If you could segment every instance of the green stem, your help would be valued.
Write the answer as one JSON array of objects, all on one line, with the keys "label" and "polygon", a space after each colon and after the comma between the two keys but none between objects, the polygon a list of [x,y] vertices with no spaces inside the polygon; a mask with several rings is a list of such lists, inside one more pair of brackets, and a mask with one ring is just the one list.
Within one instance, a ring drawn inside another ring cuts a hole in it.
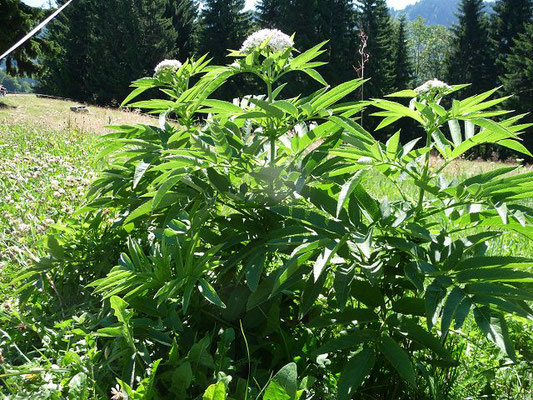
[{"label": "green stem", "polygon": [[[270,139],[271,146],[270,157],[270,164],[272,168],[274,166],[276,149],[275,148],[275,137],[272,133]],[[268,103],[272,103],[273,99],[272,98],[272,84],[270,80],[266,82],[267,86],[268,99]],[[268,127],[271,128],[271,126]]]},{"label": "green stem", "polygon": [[[422,181],[423,185],[420,189],[418,201],[416,209],[415,221],[418,219],[423,209],[423,204],[425,193],[424,185],[428,182],[430,155],[430,149],[425,156],[425,163],[423,172],[422,177]],[[432,129],[427,132],[426,145],[427,148],[430,148],[433,129]]]}]

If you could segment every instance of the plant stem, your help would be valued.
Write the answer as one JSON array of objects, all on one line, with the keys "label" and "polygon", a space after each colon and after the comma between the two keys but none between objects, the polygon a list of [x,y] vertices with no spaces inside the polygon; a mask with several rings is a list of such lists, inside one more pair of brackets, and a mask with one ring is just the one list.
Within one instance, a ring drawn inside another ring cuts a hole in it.
[{"label": "plant stem", "polygon": [[431,141],[433,129],[432,129],[427,132],[426,145],[429,150],[425,156],[425,163],[423,172],[422,177],[422,185],[420,189],[418,201],[416,209],[415,220],[418,219],[423,208],[423,204],[425,192],[425,188],[424,187],[428,180],[429,166],[430,161]]},{"label": "plant stem", "polygon": [[[274,166],[276,150],[275,147],[275,137],[272,133],[270,136],[271,151],[270,152],[270,166],[272,167]],[[272,84],[270,80],[266,82],[267,86],[268,99],[268,103],[272,103]],[[268,127],[271,128],[271,126]]]}]

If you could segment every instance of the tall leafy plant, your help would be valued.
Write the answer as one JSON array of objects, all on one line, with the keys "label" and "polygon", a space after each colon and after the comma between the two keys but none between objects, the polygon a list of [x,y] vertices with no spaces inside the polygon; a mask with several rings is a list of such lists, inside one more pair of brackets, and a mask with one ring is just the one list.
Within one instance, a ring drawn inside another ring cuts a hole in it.
[{"label": "tall leafy plant", "polygon": [[[440,106],[441,100],[463,88],[434,81],[390,96],[411,99],[409,107],[388,99],[372,100],[382,129],[405,117],[413,120],[426,134],[402,145],[399,131],[383,144],[357,123],[357,115],[369,102],[341,102],[364,83],[354,79],[331,89],[317,70],[324,43],[296,56],[292,39],[278,31],[261,31],[251,36],[240,50],[229,53],[235,59],[229,66],[209,66],[207,60],[162,63],[154,77],[133,82],[134,91],[124,102],[159,115],[159,126],[116,126],[101,154],[110,158],[110,166],[94,184],[83,212],[100,216],[105,209],[108,217],[97,222],[129,235],[128,248],[118,265],[92,284],[96,296],[111,300],[98,334],[107,344],[107,364],[132,391],[133,378],[158,359],[156,383],[149,388],[162,396],[226,398],[298,399],[311,393],[320,398],[349,399],[361,395],[413,398],[429,395],[430,370],[448,371],[459,363],[451,350],[455,338],[471,314],[480,330],[513,361],[517,357],[507,331],[506,319],[510,314],[531,318],[533,259],[491,253],[490,241],[510,231],[533,239],[532,210],[522,202],[533,194],[532,174],[511,166],[464,178],[449,176],[446,168],[472,147],[489,142],[528,154],[519,137],[528,125],[519,123],[520,115],[493,121],[507,112],[490,110],[505,99],[488,100],[495,90]],[[210,97],[222,84],[240,74],[251,74],[264,83],[265,93],[228,102]],[[286,98],[280,78],[303,72],[324,86],[313,94]],[[158,87],[168,98],[131,103],[136,96]],[[379,197],[372,182],[385,179],[389,194]],[[295,362],[303,373],[302,383],[297,384]]]}]

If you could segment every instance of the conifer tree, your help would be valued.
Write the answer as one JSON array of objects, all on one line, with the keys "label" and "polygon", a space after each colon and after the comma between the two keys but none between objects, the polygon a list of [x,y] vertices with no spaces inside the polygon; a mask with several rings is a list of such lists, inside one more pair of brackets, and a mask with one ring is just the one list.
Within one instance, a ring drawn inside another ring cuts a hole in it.
[{"label": "conifer tree", "polygon": [[[44,12],[40,9],[28,6],[20,0],[1,0],[0,23],[0,54],[6,51],[40,22],[40,19],[44,18]],[[12,75],[32,75],[39,70],[39,65],[35,61],[43,45],[43,40],[38,35],[34,37],[10,54],[5,60],[7,72]]]},{"label": "conifer tree", "polygon": [[328,63],[322,70],[326,79],[330,84],[335,85],[357,77],[355,68],[356,68],[359,60],[358,49],[359,42],[356,27],[356,15],[354,2],[350,0],[322,0],[317,15],[316,30],[316,42],[329,41],[327,45],[329,58]]},{"label": "conifer tree", "polygon": [[459,10],[458,23],[452,29],[454,37],[450,56],[447,63],[448,69],[448,80],[450,84],[472,83],[469,87],[464,90],[465,95],[469,95],[481,92],[490,88],[496,85],[494,81],[490,79],[490,61],[488,31],[487,19],[484,11],[483,0],[462,0]]},{"label": "conifer tree", "polygon": [[[525,31],[515,39],[509,55],[504,65],[506,71],[502,77],[505,90],[513,95],[509,101],[511,107],[520,112],[531,112],[533,108],[533,23],[530,23],[525,26]],[[531,151],[533,147],[533,139],[529,139],[528,147]],[[528,115],[529,120],[533,121],[532,117]]]},{"label": "conifer tree", "polygon": [[365,97],[381,97],[393,91],[395,79],[394,72],[394,31],[388,7],[385,0],[362,0],[359,5],[359,16],[360,26],[368,37],[368,44],[367,51],[370,56],[369,60],[365,67],[365,78],[371,78],[371,80],[365,84]]},{"label": "conifer tree", "polygon": [[256,7],[257,18],[259,27],[261,28],[278,29],[283,30],[284,26],[284,17],[286,10],[286,8],[289,2],[288,0],[260,0]]},{"label": "conifer tree", "polygon": [[96,2],[89,0],[77,0],[74,7],[69,7],[54,21],[49,25],[48,36],[55,50],[53,55],[44,59],[46,70],[42,88],[44,92],[83,101],[94,102],[100,104],[119,104],[129,91],[130,82],[140,77],[152,75],[154,66],[163,59],[173,56],[176,39],[176,33],[172,26],[170,19],[164,16],[168,0],[108,0],[104,2]]},{"label": "conifer tree", "polygon": [[514,40],[517,39],[520,34],[525,32],[527,23],[533,22],[533,0],[497,0],[493,7],[494,13],[491,18],[490,37],[493,54],[493,78],[495,81],[505,73],[505,63],[507,58],[511,52],[511,48],[514,44]]},{"label": "conifer tree", "polygon": [[394,85],[396,90],[408,89],[412,79],[412,65],[409,53],[406,26],[406,19],[404,15],[402,15],[398,22],[395,47],[395,81]]},{"label": "conifer tree", "polygon": [[201,54],[209,53],[215,64],[226,64],[228,49],[238,49],[244,40],[249,30],[250,24],[250,17],[249,13],[243,11],[245,4],[245,0],[206,0],[202,12],[201,19],[200,50]]},{"label": "conifer tree", "polygon": [[198,16],[198,4],[196,0],[169,0],[166,16],[171,18],[173,28],[175,29],[177,36],[175,48],[176,48],[175,58],[179,60],[184,60],[191,57],[195,53],[197,45]]},{"label": "conifer tree", "polygon": [[[41,84],[40,90],[44,93],[83,101],[91,99],[91,93],[89,89],[88,76],[90,75],[92,62],[90,54],[93,40],[94,14],[91,2],[87,0],[78,0],[75,7],[68,7],[47,26],[48,32],[47,37],[52,49],[51,54],[43,59],[44,74]],[[63,4],[67,0],[60,0],[57,5]]]}]

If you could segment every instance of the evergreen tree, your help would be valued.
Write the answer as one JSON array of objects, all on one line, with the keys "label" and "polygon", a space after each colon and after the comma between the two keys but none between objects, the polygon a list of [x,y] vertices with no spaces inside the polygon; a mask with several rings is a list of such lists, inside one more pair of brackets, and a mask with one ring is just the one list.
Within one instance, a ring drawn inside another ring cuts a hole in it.
[{"label": "evergreen tree", "polygon": [[[41,84],[40,90],[44,93],[80,100],[88,100],[92,97],[87,79],[91,72],[92,59],[90,53],[91,42],[94,37],[92,33],[94,22],[93,8],[89,0],[78,0],[74,7],[68,7],[47,26],[48,32],[47,36],[52,50],[48,57],[43,58],[43,64],[45,71]],[[63,4],[67,0],[60,0],[57,5]]]},{"label": "evergreen tree", "polygon": [[206,0],[202,12],[201,20],[200,51],[201,54],[209,53],[215,64],[227,64],[227,49],[239,49],[249,30],[250,22],[250,14],[243,11],[245,3],[245,0]]},{"label": "evergreen tree", "polygon": [[329,41],[327,45],[329,58],[328,63],[322,70],[326,79],[330,84],[335,85],[357,77],[356,70],[359,60],[358,50],[359,40],[355,29],[356,23],[356,16],[354,3],[350,0],[322,0],[317,15],[316,30],[317,28],[316,42]]},{"label": "evergreen tree", "polygon": [[286,0],[261,0],[256,7],[257,18],[260,28],[278,29],[283,30],[284,26],[284,16],[286,11],[286,7],[290,1]]},{"label": "evergreen tree", "polygon": [[493,73],[492,77],[494,81],[503,76],[505,69],[505,63],[507,58],[511,51],[514,41],[520,34],[525,32],[527,23],[533,21],[533,0],[497,0],[493,6],[494,13],[491,20],[491,29],[490,36],[493,52]]},{"label": "evergreen tree", "polygon": [[408,48],[408,44],[406,28],[406,20],[403,14],[398,23],[395,50],[395,71],[394,69],[395,77],[394,85],[396,90],[409,89],[412,78],[412,64],[410,58],[410,53]]},{"label": "evergreen tree", "polygon": [[63,14],[49,26],[49,37],[55,49],[54,54],[43,61],[47,70],[42,89],[45,92],[82,101],[95,102],[99,104],[117,104],[128,94],[130,82],[143,76],[152,75],[154,66],[163,59],[171,57],[175,53],[176,33],[172,26],[170,18],[164,16],[168,0],[108,0],[104,2],[96,2],[89,0],[77,0],[73,7],[68,7]]},{"label": "evergreen tree", "polygon": [[284,11],[284,20],[281,30],[289,35],[296,34],[295,39],[295,44],[298,49],[305,50],[310,48],[315,45],[320,41],[317,26],[319,18],[320,6],[321,1],[315,0],[287,0]]},{"label": "evergreen tree", "polygon": [[472,83],[469,87],[464,90],[465,94],[468,95],[481,92],[495,86],[495,82],[490,79],[490,63],[487,19],[483,10],[483,0],[462,0],[459,11],[458,22],[452,29],[454,37],[453,42],[453,47],[447,63],[448,69],[448,80],[450,84]]},{"label": "evergreen tree", "polygon": [[[509,107],[524,113],[531,112],[533,108],[533,23],[525,25],[525,32],[519,34],[515,40],[510,53],[504,65],[505,69],[505,73],[502,78],[505,90],[514,95],[509,101]],[[530,139],[528,148],[533,150],[533,139]],[[529,120],[533,122],[533,119],[530,114]]]},{"label": "evergreen tree", "polygon": [[360,26],[368,37],[368,41],[367,52],[370,57],[365,67],[364,77],[372,79],[364,85],[365,97],[381,97],[393,91],[395,79],[394,70],[394,31],[388,7],[385,0],[361,0],[359,7],[359,16]]},{"label": "evergreen tree", "polygon": [[177,32],[176,49],[176,58],[183,61],[194,55],[197,45],[197,40],[198,8],[198,4],[196,0],[170,0],[168,6],[166,16],[171,17],[172,25]]},{"label": "evergreen tree", "polygon": [[[0,53],[4,53],[7,50],[36,26],[44,16],[44,12],[40,9],[28,6],[20,0],[0,0]],[[44,41],[37,35],[32,38],[8,56],[5,60],[7,72],[12,75],[34,75],[39,69],[39,65],[34,61],[38,57]]]}]

